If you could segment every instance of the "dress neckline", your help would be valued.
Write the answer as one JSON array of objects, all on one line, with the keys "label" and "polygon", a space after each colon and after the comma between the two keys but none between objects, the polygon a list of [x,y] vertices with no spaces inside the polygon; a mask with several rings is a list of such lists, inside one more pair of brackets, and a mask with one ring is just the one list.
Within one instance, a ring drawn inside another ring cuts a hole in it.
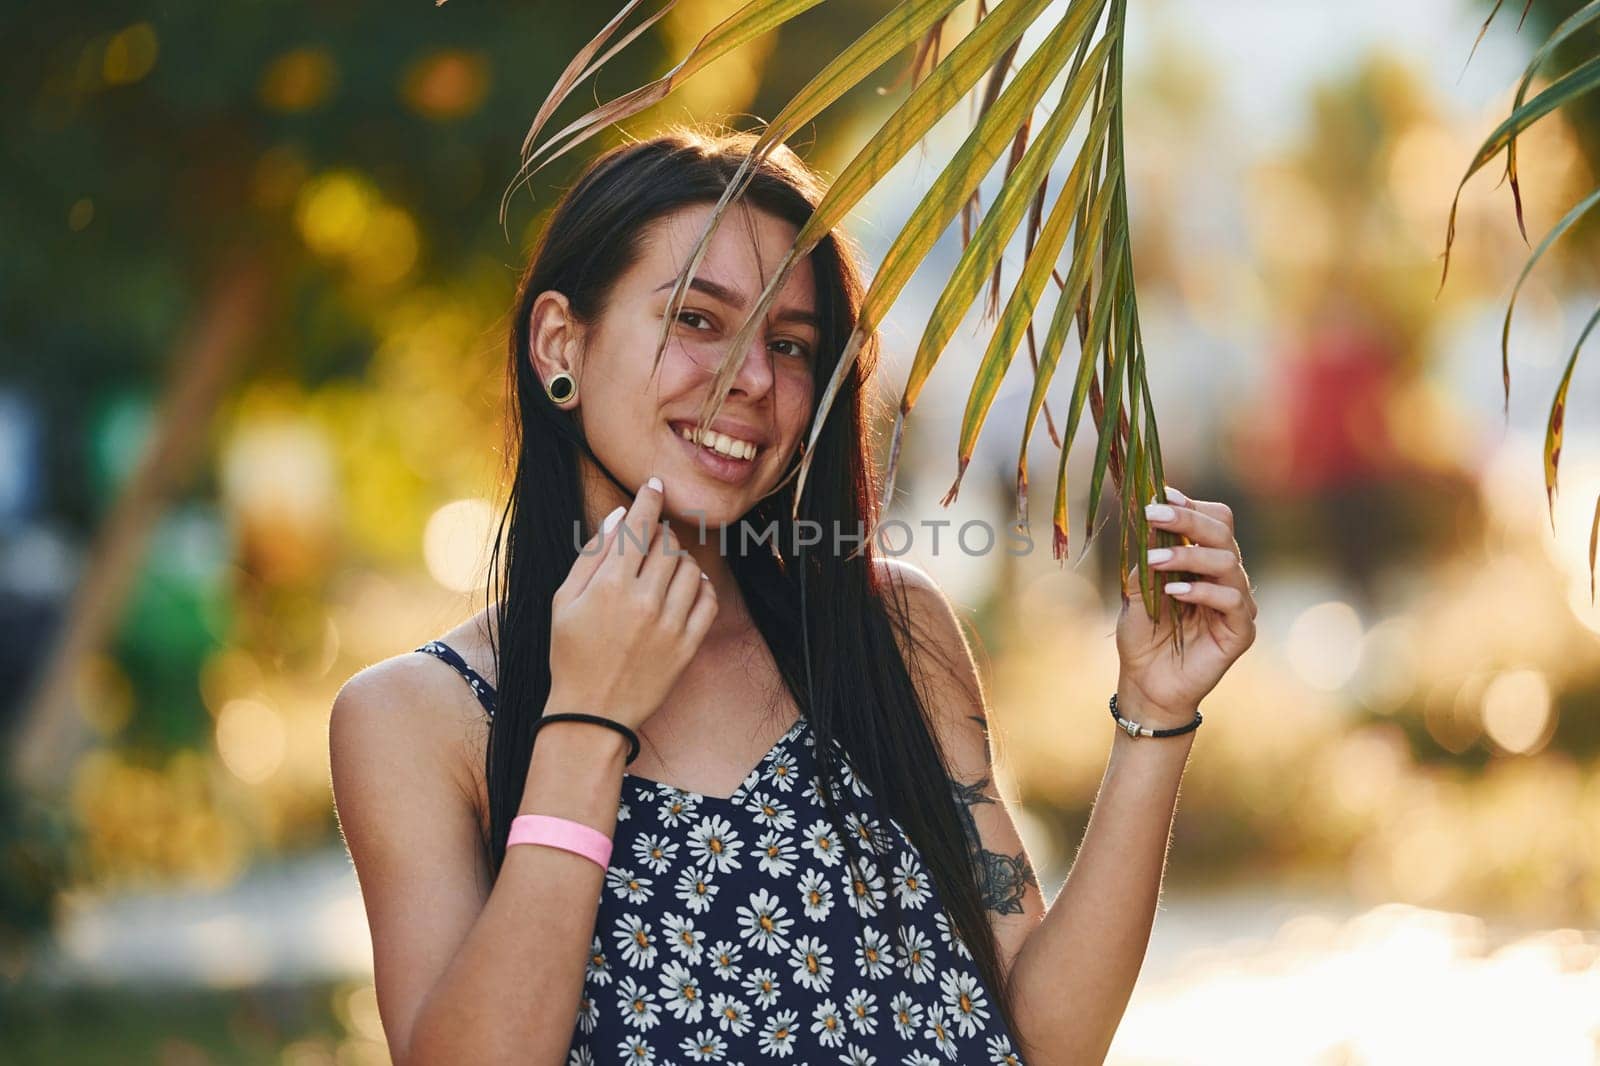
[{"label": "dress neckline", "polygon": [[[631,781],[639,791],[663,798],[683,798],[702,803],[741,805],[748,795],[761,780],[763,771],[780,756],[805,729],[808,723],[804,717],[800,717],[768,749],[748,772],[730,796],[723,797],[681,788],[668,783],[641,776],[625,769],[625,780]],[[796,773],[797,783],[800,776]]]},{"label": "dress neckline", "polygon": [[[780,756],[807,727],[807,719],[802,715],[759,758],[730,796],[724,797],[686,789],[661,781],[639,775],[624,769],[624,784],[632,784],[639,793],[693,800],[698,804],[706,803],[739,805],[760,780],[763,770]],[[414,650],[433,654],[457,670],[469,683],[475,694],[492,720],[498,701],[498,695],[493,685],[470,666],[455,648],[443,641],[434,639]]]}]

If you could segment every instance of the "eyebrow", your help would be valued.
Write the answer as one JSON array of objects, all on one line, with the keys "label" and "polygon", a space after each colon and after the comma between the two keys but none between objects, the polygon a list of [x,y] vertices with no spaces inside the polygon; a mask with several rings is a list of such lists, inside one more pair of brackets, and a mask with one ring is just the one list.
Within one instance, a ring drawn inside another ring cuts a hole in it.
[{"label": "eyebrow", "polygon": [[[703,292],[720,301],[733,307],[742,309],[748,306],[746,298],[740,293],[716,281],[695,277],[689,283],[690,288]],[[811,326],[820,332],[820,322],[818,316],[808,311],[797,308],[784,308],[770,312],[770,317],[777,321],[792,321]],[[657,287],[654,291],[659,292],[673,287],[678,280],[674,278]]]}]

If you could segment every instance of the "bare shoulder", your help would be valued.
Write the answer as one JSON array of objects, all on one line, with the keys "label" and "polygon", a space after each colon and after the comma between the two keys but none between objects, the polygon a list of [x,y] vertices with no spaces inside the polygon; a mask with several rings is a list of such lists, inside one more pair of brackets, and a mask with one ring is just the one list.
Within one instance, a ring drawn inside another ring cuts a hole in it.
[{"label": "bare shoulder", "polygon": [[453,789],[472,814],[479,815],[482,752],[487,742],[487,723],[469,688],[448,665],[425,653],[407,652],[376,662],[358,671],[342,685],[333,702],[329,722],[329,746],[336,793],[342,776],[351,784],[383,769],[423,785],[430,782]]},{"label": "bare shoulder", "polygon": [[904,616],[908,632],[897,632],[903,655],[919,684],[932,683],[958,687],[963,702],[982,706],[986,699],[967,632],[950,598],[932,575],[916,564],[898,558],[880,557],[875,560],[885,600],[904,604]]}]

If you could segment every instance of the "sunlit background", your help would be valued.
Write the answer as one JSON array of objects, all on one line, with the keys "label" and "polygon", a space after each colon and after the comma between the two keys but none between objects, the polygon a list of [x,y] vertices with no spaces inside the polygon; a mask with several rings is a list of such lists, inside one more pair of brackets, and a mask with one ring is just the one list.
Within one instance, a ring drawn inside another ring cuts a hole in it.
[{"label": "sunlit background", "polygon": [[[10,740],[0,823],[0,1060],[30,1063],[386,1063],[363,907],[332,816],[325,726],[334,692],[355,671],[435,637],[476,609],[499,504],[506,314],[518,270],[574,161],[551,166],[498,217],[524,132],[557,74],[614,7],[450,2],[446,4],[162,8],[88,3],[0,16],[5,92],[0,274],[0,689]],[[1546,419],[1564,361],[1600,296],[1596,230],[1580,228],[1529,280],[1512,329],[1510,410],[1502,411],[1499,323],[1527,251],[1494,166],[1467,187],[1449,284],[1438,286],[1449,201],[1476,147],[1503,117],[1530,52],[1575,1],[1537,0],[1520,35],[1510,4],[1467,64],[1488,0],[1132,0],[1127,158],[1141,308],[1168,483],[1231,506],[1260,608],[1258,641],[1209,698],[1184,783],[1150,955],[1108,1061],[1133,1064],[1595,1063],[1600,1055],[1600,633],[1586,556],[1600,469],[1600,385],[1589,357],[1573,377],[1553,525],[1540,460]],[[992,697],[1006,792],[1052,895],[1079,841],[1112,738],[1103,703],[1116,682],[1114,528],[1079,555],[1090,453],[1081,434],[1071,461],[1073,555],[1051,559],[1046,500],[1035,500],[1032,555],[971,555],[917,536],[908,555],[939,578],[969,622]],[[1027,367],[1013,368],[953,506],[937,503],[955,474],[955,432],[989,325],[976,308],[913,413],[893,515],[907,521],[1007,521]],[[626,127],[638,135],[667,119],[768,119],[815,67],[889,6],[879,1],[818,10],[723,61]],[[1518,152],[1530,235],[1536,240],[1598,181],[1600,104],[1543,122]],[[964,107],[882,184],[849,227],[873,262],[966,129]],[[609,98],[666,71],[732,3],[683,2],[577,97]],[[881,404],[887,413],[960,242],[954,228],[886,324]],[[803,156],[832,176],[897,98],[860,91],[795,138]],[[1032,446],[1040,495],[1053,483],[1055,453],[1042,427]]]}]

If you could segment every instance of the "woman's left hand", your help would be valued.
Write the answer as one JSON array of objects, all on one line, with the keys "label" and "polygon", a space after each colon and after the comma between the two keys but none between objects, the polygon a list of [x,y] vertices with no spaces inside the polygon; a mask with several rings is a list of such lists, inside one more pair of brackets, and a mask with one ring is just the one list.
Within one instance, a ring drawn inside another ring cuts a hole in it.
[{"label": "woman's left hand", "polygon": [[[1173,547],[1167,561],[1149,561],[1157,593],[1170,601],[1161,605],[1159,625],[1150,617],[1139,595],[1139,566],[1130,571],[1125,580],[1124,601],[1117,627],[1116,642],[1121,665],[1117,691],[1124,717],[1138,717],[1142,723],[1158,727],[1186,724],[1232,663],[1254,642],[1257,608],[1235,539],[1232,509],[1220,502],[1189,499],[1168,485],[1166,492],[1173,505],[1173,518],[1163,519],[1146,514],[1154,542],[1154,527],[1180,534],[1193,543]],[[1187,591],[1167,590],[1168,578],[1164,571],[1184,571],[1202,576]],[[1184,647],[1181,659],[1171,645],[1174,624],[1182,624]],[[1185,604],[1193,604],[1199,609],[1183,610]]]}]

